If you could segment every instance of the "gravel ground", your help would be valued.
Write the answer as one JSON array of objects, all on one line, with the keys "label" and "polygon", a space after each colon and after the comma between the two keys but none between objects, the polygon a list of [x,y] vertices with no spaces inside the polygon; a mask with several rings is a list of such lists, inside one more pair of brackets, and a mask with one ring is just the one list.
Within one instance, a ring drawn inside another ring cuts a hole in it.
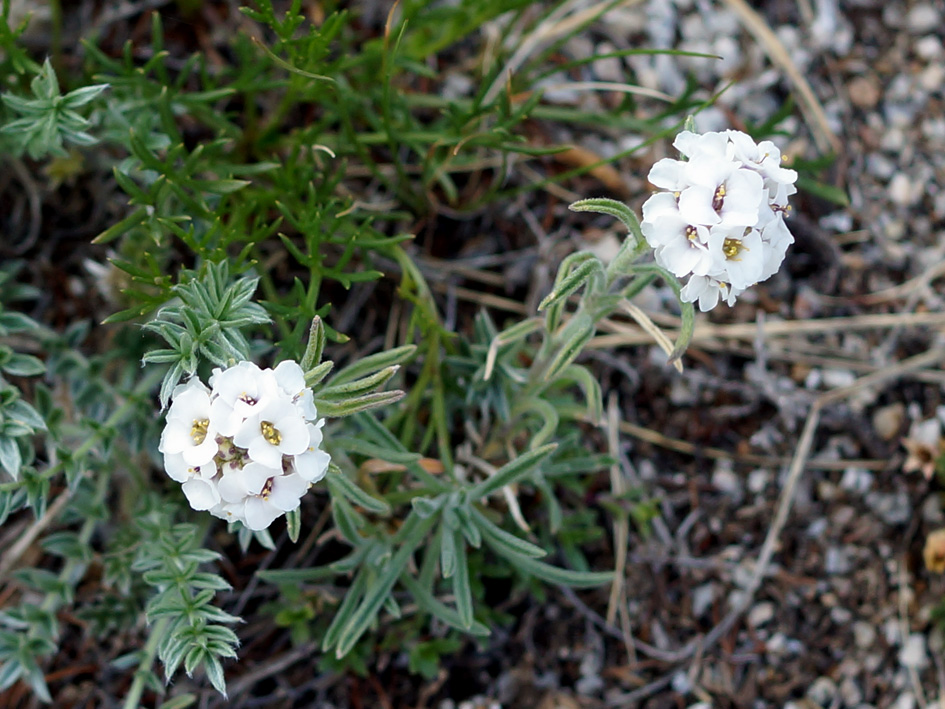
[{"label": "gravel ground", "polygon": [[[945,3],[765,2],[759,15],[737,2],[652,1],[614,8],[602,22],[564,48],[575,57],[644,45],[718,54],[722,59],[634,57],[596,62],[590,81],[625,81],[630,74],[647,89],[676,95],[692,71],[707,95],[735,81],[696,121],[702,131],[762,123],[808,83],[815,101],[804,103],[780,124],[787,154],[810,160],[832,148],[838,153],[826,179],[849,194],[850,206],[840,207],[805,189],[790,222],[797,239],[784,271],[733,308],[712,313],[716,331],[698,334],[682,377],[663,367],[660,353],[618,349],[618,362],[633,369],[618,386],[625,414],[622,473],[661,502],[649,539],[631,533],[623,625],[606,623],[607,593],[563,596],[523,620],[516,639],[522,658],[475,700],[442,702],[441,707],[869,707],[945,706],[944,638],[931,613],[942,600],[945,582],[922,563],[925,535],[944,524],[939,486],[906,465],[902,439],[916,423],[942,416],[941,315],[945,212]],[[645,166],[665,154],[662,145],[640,162],[621,163],[620,179],[629,193],[640,194]],[[634,135],[584,137],[582,147],[600,155],[613,154],[636,141]],[[558,100],[591,105],[607,96],[562,94]],[[591,227],[582,242],[605,244],[610,236]],[[773,560],[756,576],[766,536]],[[791,504],[785,525],[772,533],[777,510]],[[806,422],[813,436],[806,451],[799,440]],[[895,369],[904,362],[914,373],[898,376]],[[786,462],[800,455],[794,477]]]}]

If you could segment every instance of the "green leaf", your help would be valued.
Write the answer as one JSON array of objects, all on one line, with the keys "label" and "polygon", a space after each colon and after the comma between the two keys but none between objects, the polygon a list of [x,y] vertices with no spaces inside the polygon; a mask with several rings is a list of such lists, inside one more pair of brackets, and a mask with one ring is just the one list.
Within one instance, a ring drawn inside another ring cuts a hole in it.
[{"label": "green leaf", "polygon": [[513,569],[521,573],[535,577],[552,584],[579,588],[599,586],[613,582],[613,572],[581,572],[565,569],[542,562],[523,555],[512,553],[504,546],[491,542],[487,537],[487,543],[493,550],[497,554],[509,561]]},{"label": "green leaf", "polygon": [[33,376],[44,373],[46,369],[45,364],[38,358],[30,355],[14,353],[2,368],[7,374],[14,376]]},{"label": "green leaf", "polygon": [[345,497],[354,504],[372,512],[386,516],[391,513],[391,507],[386,501],[376,498],[368,494],[342,473],[330,471],[327,476],[328,485],[333,495]]},{"label": "green leaf", "polygon": [[408,573],[403,573],[399,580],[401,584],[414,598],[419,608],[454,628],[468,632],[476,636],[485,637],[490,635],[490,629],[475,619],[469,628],[464,627],[458,613],[438,600]]},{"label": "green leaf", "polygon": [[357,609],[348,621],[338,638],[335,654],[339,659],[349,652],[374,620],[415,550],[422,542],[433,523],[435,518],[421,520],[412,513],[401,529],[401,534],[406,538],[401,546],[382,570],[380,575],[371,585]]},{"label": "green leaf", "polygon": [[475,523],[488,543],[506,548],[510,553],[523,555],[532,558],[540,558],[546,556],[547,552],[541,548],[502,529],[489,520],[485,515],[474,507],[472,507],[472,516]]},{"label": "green leaf", "polygon": [[15,439],[8,438],[0,435],[0,466],[15,480],[19,480],[19,474],[22,463],[22,460],[19,448]]},{"label": "green leaf", "polygon": [[406,362],[416,351],[417,347],[413,345],[406,345],[383,352],[376,353],[363,358],[340,370],[331,380],[329,385],[334,386],[345,383],[386,368]]},{"label": "green leaf", "polygon": [[310,327],[308,340],[304,354],[300,364],[301,369],[305,372],[306,382],[310,387],[315,383],[309,381],[312,369],[321,364],[321,360],[326,340],[325,328],[321,318],[317,314],[313,319]]},{"label": "green leaf", "polygon": [[301,521],[301,507],[296,507],[295,509],[287,512],[286,515],[287,531],[290,541],[294,543],[298,541],[300,535]]},{"label": "green leaf", "polygon": [[522,454],[500,468],[494,475],[467,490],[467,499],[476,500],[486,497],[505,486],[516,482],[530,473],[539,464],[557,448],[557,444],[552,443]]},{"label": "green leaf", "polygon": [[589,198],[591,199],[580,200],[569,205],[569,210],[581,212],[593,212],[610,215],[619,219],[633,236],[637,244],[644,241],[640,223],[635,213],[623,203],[612,199],[604,198]]},{"label": "green leaf", "polygon": [[405,392],[397,390],[382,392],[378,392],[339,402],[325,401],[315,398],[315,404],[321,415],[331,418],[340,418],[394,403],[405,397]]},{"label": "green leaf", "polygon": [[[573,293],[586,284],[595,276],[603,273],[603,266],[599,259],[595,257],[586,260],[575,268],[557,283],[551,292],[538,304],[538,310],[542,311],[558,301],[563,301]],[[565,267],[563,263],[561,269]]]},{"label": "green leaf", "polygon": [[323,389],[318,392],[317,399],[325,401],[336,401],[359,396],[372,392],[380,388],[390,380],[398,370],[400,365],[392,365],[366,377],[342,383],[335,383],[337,377]]},{"label": "green leaf", "polygon": [[440,570],[443,578],[448,579],[452,577],[455,571],[457,559],[456,543],[457,539],[455,531],[451,529],[444,522],[444,529],[442,535],[440,554]]},{"label": "green leaf", "polygon": [[[472,626],[473,619],[473,609],[472,592],[469,577],[469,567],[466,553],[465,540],[460,532],[453,532],[456,559],[455,564],[455,572],[453,576],[453,590],[459,618],[463,628],[467,630]],[[451,535],[445,534],[444,540]]]}]

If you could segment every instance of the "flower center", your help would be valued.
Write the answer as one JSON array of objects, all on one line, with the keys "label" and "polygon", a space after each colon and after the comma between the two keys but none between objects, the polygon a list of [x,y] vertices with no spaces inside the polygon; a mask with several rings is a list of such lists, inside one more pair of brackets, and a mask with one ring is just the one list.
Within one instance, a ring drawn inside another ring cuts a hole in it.
[{"label": "flower center", "polygon": [[272,491],[274,478],[269,478],[265,483],[262,488],[260,492],[260,497],[266,501],[270,495]]},{"label": "flower center", "polygon": [[242,392],[238,398],[239,400],[244,402],[252,406],[256,404],[258,400],[244,392]]},{"label": "flower center", "polygon": [[276,446],[281,443],[282,437],[280,433],[273,424],[267,421],[262,421],[260,425],[261,432],[265,440],[271,444]]},{"label": "flower center", "polygon": [[724,183],[716,189],[713,199],[712,204],[713,209],[717,212],[720,212],[723,206],[724,200],[726,193],[726,189]]},{"label": "flower center", "polygon": [[207,435],[209,419],[201,419],[193,421],[190,435],[193,441],[194,445],[199,445],[203,443]]},{"label": "flower center", "polygon": [[698,233],[697,228],[691,225],[688,225],[685,230],[685,234],[687,238],[690,242],[695,242],[698,237]]},{"label": "flower center", "polygon": [[740,240],[729,237],[724,240],[722,248],[722,251],[727,260],[738,260],[735,258],[742,251],[747,249]]}]

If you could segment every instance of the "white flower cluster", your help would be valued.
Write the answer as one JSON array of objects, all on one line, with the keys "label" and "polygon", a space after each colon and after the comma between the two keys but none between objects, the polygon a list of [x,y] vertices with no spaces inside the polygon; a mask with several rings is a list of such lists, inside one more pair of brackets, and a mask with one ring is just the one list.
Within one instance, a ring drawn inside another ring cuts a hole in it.
[{"label": "white flower cluster", "polygon": [[654,194],[643,205],[642,233],[654,249],[657,262],[679,278],[690,276],[682,291],[683,301],[698,302],[701,311],[713,309],[721,297],[730,307],[744,290],[776,273],[793,238],[784,221],[789,195],[795,193],[796,171],[781,167],[781,152],[770,140],[757,144],[745,133],[730,130],[700,134],[684,131],[675,138],[674,145],[688,160],[663,159],[654,164],[648,176],[651,183],[667,191]]},{"label": "white flower cluster", "polygon": [[242,362],[225,370],[215,369],[209,381],[209,389],[196,377],[175,388],[159,448],[164,456],[165,469],[172,479],[181,483],[188,501],[195,510],[204,510],[227,521],[239,521],[252,530],[264,530],[278,517],[298,507],[302,496],[311,484],[325,477],[331,456],[321,449],[323,419],[318,419],[311,390],[306,386],[302,370],[296,362],[284,361],[274,369],[261,369],[251,362]]}]

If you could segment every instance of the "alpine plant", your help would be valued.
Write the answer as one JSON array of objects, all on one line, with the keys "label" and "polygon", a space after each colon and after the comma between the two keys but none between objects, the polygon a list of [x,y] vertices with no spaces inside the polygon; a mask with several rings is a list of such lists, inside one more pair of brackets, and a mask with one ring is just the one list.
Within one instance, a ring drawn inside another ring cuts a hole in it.
[{"label": "alpine plant", "polygon": [[207,388],[196,376],[175,388],[159,446],[167,474],[181,485],[189,504],[196,510],[205,510],[222,519],[240,522],[251,530],[264,530],[278,517],[298,507],[303,494],[326,474],[330,458],[321,448],[323,419],[318,418],[311,391],[306,385],[301,367],[293,361],[284,361],[274,369],[261,369],[253,363],[245,361],[227,369],[214,369]]},{"label": "alpine plant", "polygon": [[700,134],[683,130],[672,144],[687,160],[663,159],[654,164],[647,176],[650,182],[664,191],[652,195],[643,205],[642,231],[650,246],[654,248],[656,262],[680,278],[689,278],[680,293],[684,302],[697,302],[701,311],[712,310],[721,299],[731,306],[746,289],[776,273],[793,238],[784,221],[790,195],[795,193],[796,171],[781,167],[781,152],[770,140],[758,143],[740,130]]}]

